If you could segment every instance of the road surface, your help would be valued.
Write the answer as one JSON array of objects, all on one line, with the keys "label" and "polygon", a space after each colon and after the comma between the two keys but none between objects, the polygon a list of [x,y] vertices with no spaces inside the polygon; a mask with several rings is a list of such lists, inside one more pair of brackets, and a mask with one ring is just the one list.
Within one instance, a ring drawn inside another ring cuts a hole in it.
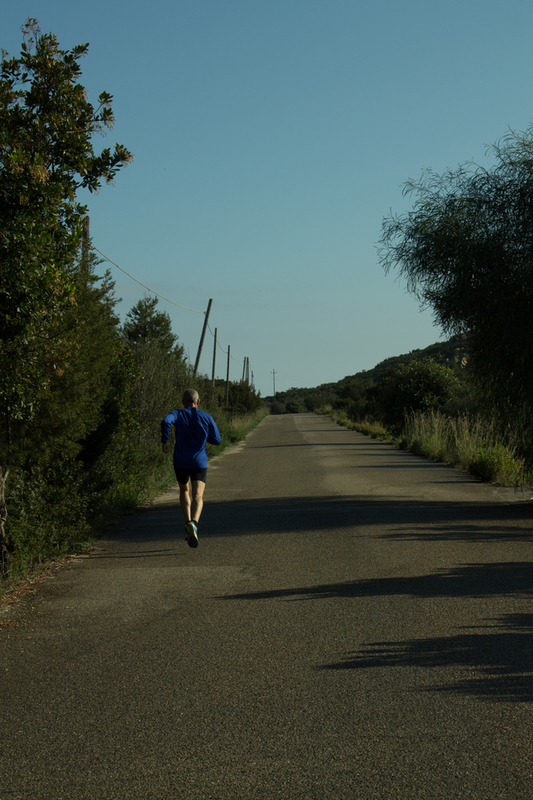
[{"label": "road surface", "polygon": [[463,800],[530,800],[533,796],[533,572],[531,520],[533,508],[529,495],[479,484],[458,471],[426,461],[344,429],[318,415],[269,416],[243,443],[214,460],[210,466],[198,550],[187,547],[174,488],[108,531],[91,555],[78,558],[42,584],[40,592],[0,612],[0,800],[282,800]]}]

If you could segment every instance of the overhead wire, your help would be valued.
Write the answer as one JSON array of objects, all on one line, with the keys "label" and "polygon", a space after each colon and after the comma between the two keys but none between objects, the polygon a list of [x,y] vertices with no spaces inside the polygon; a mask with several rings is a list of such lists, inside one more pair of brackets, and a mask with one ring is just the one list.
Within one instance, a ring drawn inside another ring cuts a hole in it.
[{"label": "overhead wire", "polygon": [[206,314],[206,312],[190,308],[183,305],[179,304],[160,294],[143,283],[133,276],[104,254],[97,248],[93,246],[93,249],[101,255],[106,260],[112,264],[146,289],[161,298],[170,303],[183,309],[197,313]]},{"label": "overhead wire", "polygon": [[[217,337],[217,347],[221,350],[224,355],[227,355],[228,351],[224,349],[222,345],[220,343]],[[230,354],[230,359],[242,363],[245,359],[241,359],[235,358]],[[207,322],[207,326],[212,336],[214,337],[214,334],[210,326]]]},{"label": "overhead wire", "polygon": [[[201,311],[184,306],[173,301],[157,292],[146,285],[132,275],[107,256],[101,251],[93,245],[92,248],[102,256],[107,261],[112,264],[129,277],[136,282],[152,293],[163,299],[163,300],[183,309],[191,311],[195,313],[199,313],[206,315],[207,311]],[[228,351],[223,348],[217,340],[217,346],[226,356]],[[233,357],[230,352],[230,359],[231,359],[237,362],[244,362],[244,359],[240,359]],[[214,338],[214,334],[208,322],[207,327]]]}]

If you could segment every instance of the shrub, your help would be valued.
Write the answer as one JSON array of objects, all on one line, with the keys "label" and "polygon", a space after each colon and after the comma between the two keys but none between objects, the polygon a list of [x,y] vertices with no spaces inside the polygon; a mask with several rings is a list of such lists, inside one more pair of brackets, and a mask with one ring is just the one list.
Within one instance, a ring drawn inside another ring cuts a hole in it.
[{"label": "shrub", "polygon": [[454,370],[430,358],[419,360],[414,360],[397,367],[388,374],[381,383],[370,390],[369,394],[376,401],[378,413],[386,427],[396,435],[400,435],[406,415],[416,412],[425,413],[445,409],[459,392],[461,385]]}]

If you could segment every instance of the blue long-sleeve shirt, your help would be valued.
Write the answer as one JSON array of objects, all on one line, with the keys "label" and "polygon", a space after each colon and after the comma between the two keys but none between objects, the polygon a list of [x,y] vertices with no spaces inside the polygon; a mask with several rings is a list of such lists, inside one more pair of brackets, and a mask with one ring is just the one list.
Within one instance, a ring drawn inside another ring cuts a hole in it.
[{"label": "blue long-sleeve shirt", "polygon": [[218,446],[221,442],[221,437],[217,426],[212,416],[206,412],[202,411],[195,407],[188,407],[170,412],[161,422],[161,443],[166,444],[169,439],[170,426],[175,425],[176,438],[173,457],[174,466],[180,469],[191,469],[206,468],[208,463],[205,447],[207,442]]}]

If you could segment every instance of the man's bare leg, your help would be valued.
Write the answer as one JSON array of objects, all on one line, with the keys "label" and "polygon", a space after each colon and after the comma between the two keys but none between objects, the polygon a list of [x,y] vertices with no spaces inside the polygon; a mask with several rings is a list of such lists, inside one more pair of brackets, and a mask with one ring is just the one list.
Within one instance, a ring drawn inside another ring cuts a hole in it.
[{"label": "man's bare leg", "polygon": [[190,511],[191,515],[190,519],[191,519],[198,524],[203,508],[203,499],[205,487],[205,482],[197,480],[191,481],[192,487],[192,501]]},{"label": "man's bare leg", "polygon": [[189,483],[185,484],[179,483],[180,493],[180,504],[185,521],[185,525],[187,532],[186,539],[190,547],[197,547],[198,541],[197,527],[203,508],[203,497],[206,484],[202,481],[195,480],[191,481],[192,491],[192,500],[189,488]]},{"label": "man's bare leg", "polygon": [[186,523],[191,520],[191,499],[189,489],[189,483],[185,484],[179,483],[180,495],[180,504],[183,515]]}]

